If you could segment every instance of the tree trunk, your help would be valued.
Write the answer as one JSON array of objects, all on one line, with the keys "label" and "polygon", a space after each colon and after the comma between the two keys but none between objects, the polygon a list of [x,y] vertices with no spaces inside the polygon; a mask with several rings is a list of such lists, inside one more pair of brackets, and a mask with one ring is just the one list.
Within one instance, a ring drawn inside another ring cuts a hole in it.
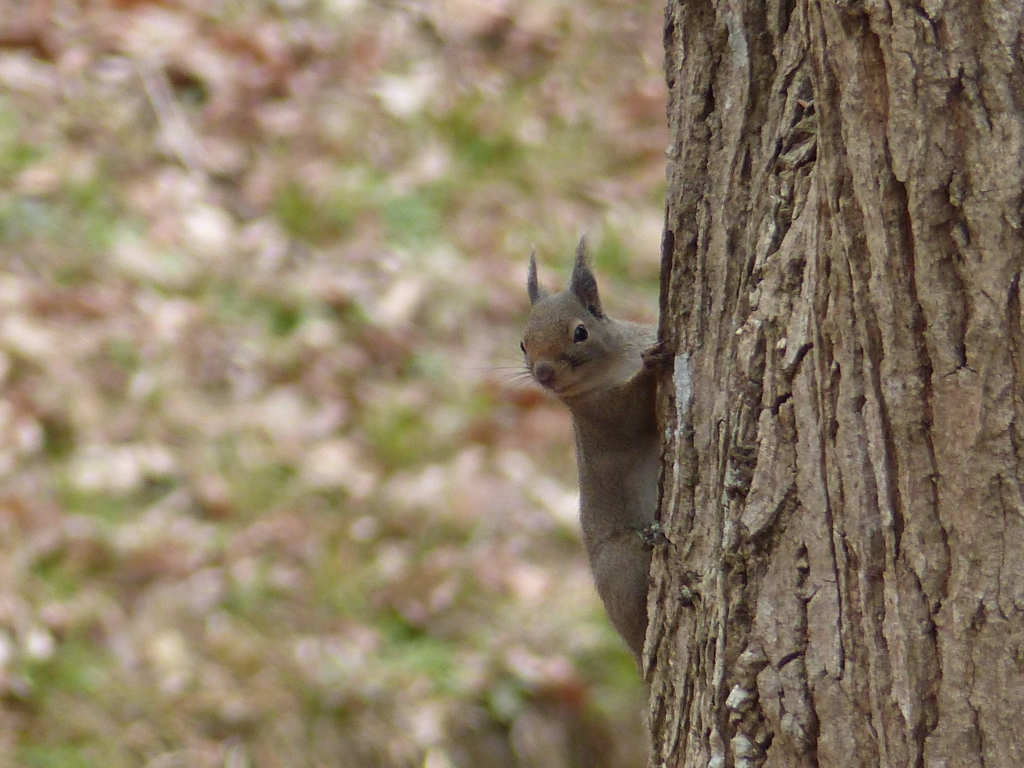
[{"label": "tree trunk", "polygon": [[661,331],[679,353],[658,404],[668,436],[661,517],[668,543],[655,552],[648,640],[653,766],[1024,766],[1024,336],[1021,298],[1024,120],[1023,3],[961,0],[669,0],[665,37],[671,138]]}]

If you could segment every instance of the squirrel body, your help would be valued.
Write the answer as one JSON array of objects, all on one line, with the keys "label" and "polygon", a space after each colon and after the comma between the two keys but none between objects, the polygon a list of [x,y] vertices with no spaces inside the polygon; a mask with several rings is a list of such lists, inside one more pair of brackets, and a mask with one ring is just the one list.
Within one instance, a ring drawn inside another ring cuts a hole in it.
[{"label": "squirrel body", "polygon": [[535,257],[531,255],[527,286],[532,308],[521,344],[526,364],[535,380],[556,395],[572,414],[580,491],[580,519],[583,539],[595,585],[612,623],[639,662],[646,636],[648,576],[652,554],[646,538],[655,520],[660,462],[660,441],[655,418],[655,376],[646,354],[656,349],[656,326],[615,320],[605,316],[588,258],[586,237],[580,240],[569,285],[559,293],[548,293],[538,286]]}]

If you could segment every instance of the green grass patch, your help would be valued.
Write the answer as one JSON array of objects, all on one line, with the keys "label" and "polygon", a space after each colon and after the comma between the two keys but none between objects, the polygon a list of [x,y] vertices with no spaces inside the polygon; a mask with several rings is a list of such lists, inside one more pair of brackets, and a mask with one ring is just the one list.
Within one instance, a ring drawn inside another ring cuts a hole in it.
[{"label": "green grass patch", "polygon": [[62,507],[66,514],[81,514],[103,521],[115,523],[120,523],[140,507],[139,500],[103,493],[80,490],[73,486],[68,478],[64,478],[58,490],[58,496]]},{"label": "green grass patch", "polygon": [[129,373],[133,372],[139,367],[141,360],[138,348],[130,338],[116,337],[107,341],[106,349],[109,356],[124,372]]},{"label": "green grass patch", "polygon": [[94,180],[65,184],[61,197],[60,224],[68,238],[67,242],[92,252],[100,252],[110,247],[117,228],[122,222],[123,215],[118,206],[110,178],[100,174]]},{"label": "green grass patch", "polygon": [[381,403],[368,410],[364,424],[365,435],[379,456],[389,467],[396,468],[420,464],[425,456],[430,456],[436,460],[440,460],[442,455],[422,412],[414,407],[392,403]]},{"label": "green grass patch", "polygon": [[93,695],[102,690],[108,677],[111,661],[108,652],[101,646],[82,637],[72,637],[57,644],[53,656],[45,661],[27,663],[24,671],[34,690],[44,700],[57,692],[80,695]]},{"label": "green grass patch", "polygon": [[295,467],[289,465],[273,463],[265,466],[256,471],[245,469],[239,472],[237,453],[235,459],[224,461],[225,472],[235,492],[236,507],[246,512],[245,517],[255,516],[286,501],[294,496],[297,471]]},{"label": "green grass patch", "polygon": [[388,642],[381,648],[381,661],[395,676],[408,682],[425,678],[440,692],[450,692],[456,666],[456,649],[453,643],[432,636],[395,613],[378,623]]},{"label": "green grass patch", "polygon": [[269,328],[272,335],[279,337],[285,337],[291,335],[299,326],[303,318],[303,312],[301,308],[295,305],[281,302],[271,303],[268,309]]},{"label": "green grass patch", "polygon": [[0,176],[8,178],[16,174],[29,165],[42,154],[41,149],[23,140],[23,122],[12,100],[0,95]]},{"label": "green grass patch", "polygon": [[603,235],[593,252],[593,259],[599,271],[612,276],[616,279],[623,279],[628,277],[631,257],[628,249],[616,231],[606,228]]},{"label": "green grass patch", "polygon": [[25,745],[18,750],[18,763],[26,768],[100,768],[100,764],[91,757],[84,745],[72,743],[44,744]]},{"label": "green grass patch", "polygon": [[437,130],[457,153],[457,157],[473,172],[485,172],[492,174],[513,168],[522,155],[519,143],[514,136],[502,129],[496,130],[487,130],[481,126],[477,114],[478,104],[466,104],[454,110],[437,124]]},{"label": "green grass patch", "polygon": [[416,193],[397,197],[385,201],[380,205],[381,213],[391,239],[398,242],[411,244],[427,242],[436,238],[441,233],[442,213],[437,201],[429,191],[420,191]]},{"label": "green grass patch", "polygon": [[73,425],[62,415],[44,415],[40,420],[43,433],[43,452],[48,459],[59,462],[69,457],[76,444],[76,435]]},{"label": "green grass patch", "polygon": [[318,243],[342,237],[350,231],[356,219],[359,206],[352,204],[352,196],[338,193],[325,200],[317,200],[300,183],[292,181],[283,185],[279,191],[273,205],[274,215],[290,235],[307,242]]}]

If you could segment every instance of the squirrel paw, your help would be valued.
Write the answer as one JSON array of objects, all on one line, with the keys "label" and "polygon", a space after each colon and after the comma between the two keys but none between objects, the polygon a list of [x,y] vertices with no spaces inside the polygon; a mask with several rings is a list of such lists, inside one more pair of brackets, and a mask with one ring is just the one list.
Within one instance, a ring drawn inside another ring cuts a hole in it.
[{"label": "squirrel paw", "polygon": [[650,369],[659,369],[666,368],[675,358],[674,352],[665,340],[659,340],[652,345],[641,352],[641,357],[644,367]]},{"label": "squirrel paw", "polygon": [[637,532],[641,539],[645,548],[650,549],[667,546],[671,543],[665,534],[663,528],[658,522],[654,522]]}]

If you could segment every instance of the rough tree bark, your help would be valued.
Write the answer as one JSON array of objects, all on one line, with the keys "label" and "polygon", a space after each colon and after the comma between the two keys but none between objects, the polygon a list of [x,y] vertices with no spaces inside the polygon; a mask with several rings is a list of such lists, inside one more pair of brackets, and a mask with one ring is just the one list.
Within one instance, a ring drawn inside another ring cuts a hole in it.
[{"label": "rough tree bark", "polygon": [[659,404],[668,437],[661,520],[668,542],[655,553],[648,640],[653,766],[1024,766],[1024,319],[1021,296],[1024,152],[1024,3],[958,0],[669,0],[665,37],[671,133],[661,332],[679,352]]}]

